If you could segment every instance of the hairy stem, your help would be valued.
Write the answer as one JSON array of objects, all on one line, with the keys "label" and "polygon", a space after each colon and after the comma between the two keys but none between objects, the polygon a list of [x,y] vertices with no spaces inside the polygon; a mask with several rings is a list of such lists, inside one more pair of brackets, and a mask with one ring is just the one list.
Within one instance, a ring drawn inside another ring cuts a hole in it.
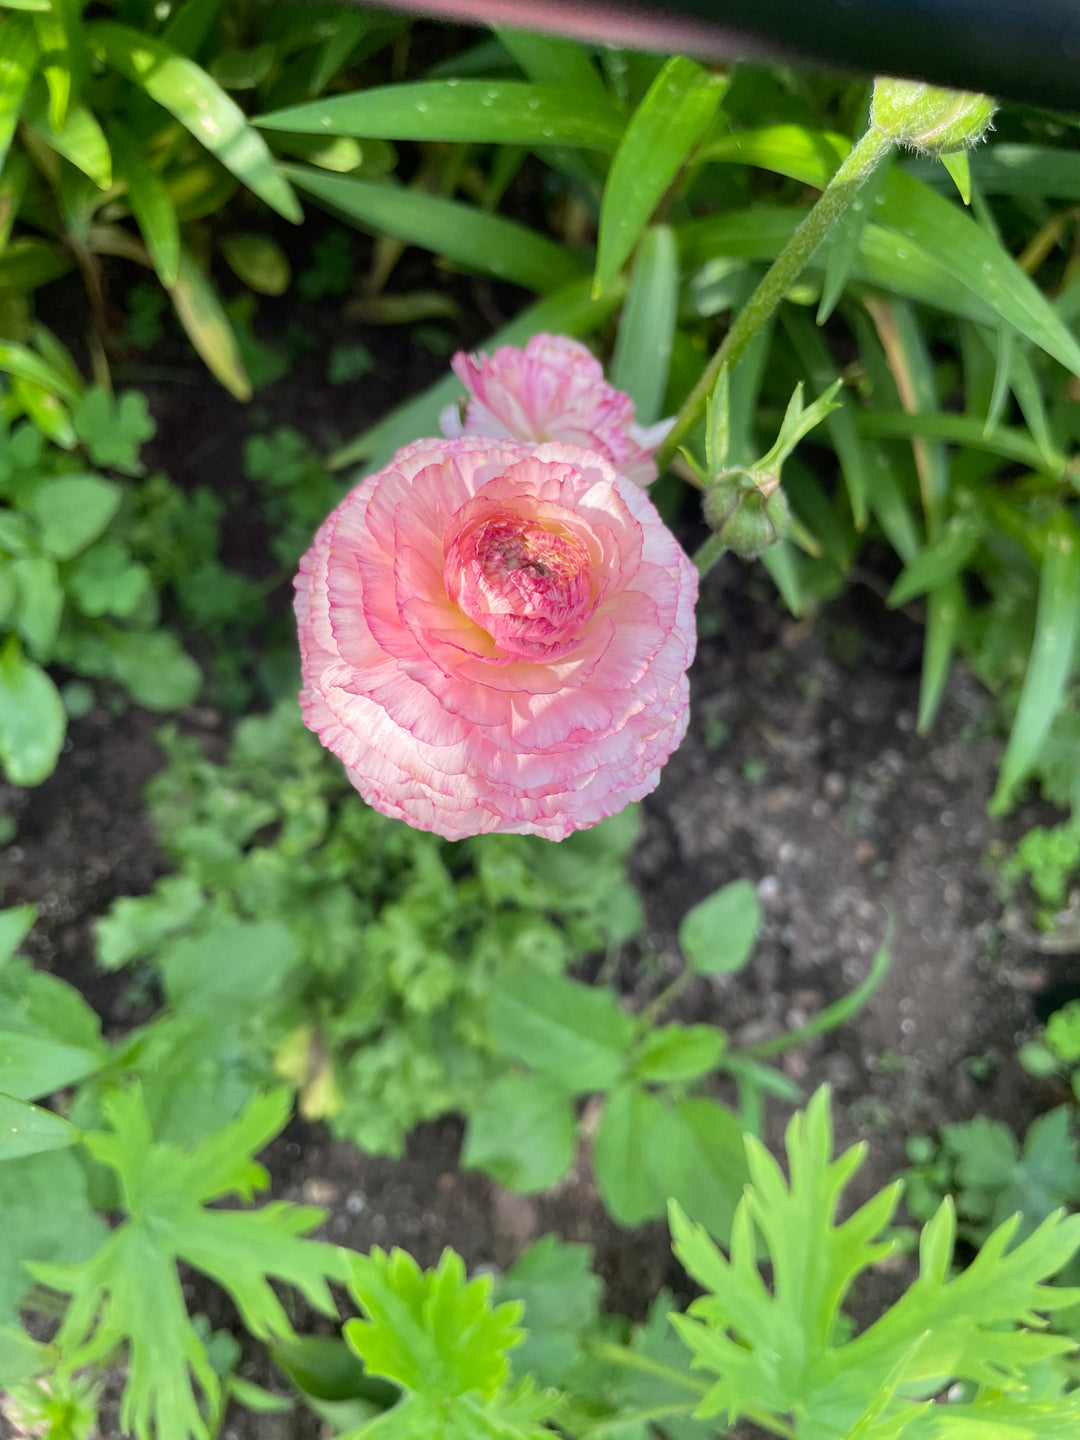
[{"label": "hairy stem", "polygon": [[785,247],[781,251],[728,332],[682,409],[655,458],[663,469],[700,420],[720,372],[736,364],[834,226],[892,148],[892,142],[872,127],[851,150]]}]

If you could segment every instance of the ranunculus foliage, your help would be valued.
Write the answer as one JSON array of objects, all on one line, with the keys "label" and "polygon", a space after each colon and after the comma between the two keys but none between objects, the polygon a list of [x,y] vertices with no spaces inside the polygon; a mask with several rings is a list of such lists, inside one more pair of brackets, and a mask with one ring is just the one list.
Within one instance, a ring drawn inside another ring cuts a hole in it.
[{"label": "ranunculus foliage", "polygon": [[615,813],[655,788],[661,766],[685,734],[688,712],[687,668],[693,655],[697,573],[645,495],[596,452],[573,446],[470,437],[418,441],[352,491],[324,523],[302,562],[295,589],[305,685],[301,697],[306,722],[344,763],[363,797],[383,813],[453,839],[490,831],[538,834],[556,840]]},{"label": "ranunculus foliage", "polygon": [[445,435],[478,434],[544,443],[552,441],[584,446],[609,460],[620,474],[641,486],[648,486],[659,474],[652,455],[674,422],[669,419],[647,428],[635,424],[633,400],[606,381],[601,364],[583,343],[564,336],[537,334],[522,348],[502,346],[491,355],[459,352],[452,359],[452,369],[470,393],[462,415],[460,406],[449,406],[440,417]]}]

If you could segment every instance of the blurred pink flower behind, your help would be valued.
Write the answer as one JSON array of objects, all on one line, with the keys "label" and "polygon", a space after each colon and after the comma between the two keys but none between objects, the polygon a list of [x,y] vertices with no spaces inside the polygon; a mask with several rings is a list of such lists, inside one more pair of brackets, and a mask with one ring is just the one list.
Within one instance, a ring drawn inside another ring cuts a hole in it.
[{"label": "blurred pink flower behind", "polygon": [[577,446],[470,437],[418,441],[351,492],[322,526],[300,566],[296,594],[304,683],[301,700],[306,722],[344,762],[354,786],[379,811],[452,839],[490,831],[538,834],[556,840],[613,814],[655,788],[661,766],[685,734],[688,715],[687,669],[693,654],[697,573],[645,495],[599,455]]},{"label": "blurred pink flower behind", "polygon": [[499,347],[493,355],[456,353],[451,368],[469,391],[462,418],[460,405],[446,407],[439,420],[445,435],[477,434],[538,442],[554,441],[584,446],[609,460],[618,472],[641,487],[650,484],[659,474],[652,455],[674,422],[667,420],[645,429],[634,422],[634,402],[605,379],[601,364],[583,344],[567,337],[539,334],[530,339],[523,350],[509,346]]}]

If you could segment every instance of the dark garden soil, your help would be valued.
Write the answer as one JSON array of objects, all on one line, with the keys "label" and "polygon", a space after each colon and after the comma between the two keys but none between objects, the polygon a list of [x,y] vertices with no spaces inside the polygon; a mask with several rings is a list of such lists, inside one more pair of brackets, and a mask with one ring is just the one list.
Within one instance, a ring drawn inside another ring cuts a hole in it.
[{"label": "dark garden soil", "polygon": [[[855,1188],[864,1196],[903,1168],[905,1138],[981,1112],[1023,1128],[1049,1101],[1015,1064],[1016,1043],[1033,1029],[1037,991],[1077,981],[1074,957],[1044,958],[1007,933],[986,855],[1031,820],[1021,814],[998,826],[985,816],[1001,742],[993,737],[991,704],[970,677],[955,672],[933,736],[915,736],[921,635],[914,620],[885,613],[878,598],[858,588],[809,622],[785,616],[763,571],[729,559],[704,585],[690,734],[645,806],[644,834],[632,864],[648,910],[643,952],[624,958],[619,978],[629,1005],[640,1006],[677,969],[676,929],[684,910],[724,882],[743,876],[756,883],[766,919],[763,938],[751,966],[739,976],[699,982],[679,1002],[682,1017],[719,1022],[738,1043],[752,1043],[804,1022],[861,981],[893,918],[893,968],[856,1021],[786,1056],[784,1069],[807,1093],[823,1081],[833,1086],[840,1141],[869,1140],[871,1154]],[[325,1206],[327,1238],[356,1247],[402,1245],[427,1266],[450,1244],[473,1266],[508,1266],[529,1240],[549,1230],[593,1245],[611,1308],[639,1318],[662,1285],[686,1292],[659,1224],[621,1232],[602,1213],[584,1156],[567,1182],[542,1199],[520,1198],[457,1166],[460,1127],[449,1119],[416,1131],[402,1160],[366,1157],[317,1126],[294,1123],[268,1154],[275,1196]],[[90,924],[116,895],[144,893],[166,868],[141,799],[142,786],[162,761],[154,738],[159,716],[100,707],[74,725],[56,775],[33,792],[0,785],[0,809],[17,823],[16,839],[0,851],[0,904],[33,901],[41,915],[27,947],[35,962],[77,984],[101,1010],[112,1034],[137,1019],[123,978],[93,969]],[[254,402],[271,423],[292,423],[321,448],[341,442],[442,369],[446,361],[408,346],[398,331],[358,333],[380,356],[375,377],[328,393],[312,361]],[[236,484],[239,447],[252,415],[202,385],[155,387],[162,460],[180,483]],[[280,1440],[311,1435],[298,1416],[236,1415],[225,1436]],[[222,716],[203,708],[185,718],[220,744],[228,728]],[[258,539],[234,524],[229,546],[257,572]],[[770,1138],[779,1142],[783,1118],[776,1106]]]}]

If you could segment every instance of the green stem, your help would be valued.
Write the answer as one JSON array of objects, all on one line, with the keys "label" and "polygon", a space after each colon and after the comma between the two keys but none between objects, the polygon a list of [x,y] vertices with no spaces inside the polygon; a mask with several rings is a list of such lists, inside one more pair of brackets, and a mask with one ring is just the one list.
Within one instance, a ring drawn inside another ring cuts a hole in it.
[{"label": "green stem", "polygon": [[623,1412],[608,1420],[603,1421],[580,1432],[585,1440],[598,1440],[598,1437],[616,1436],[624,1433],[631,1427],[636,1428],[653,1422],[667,1420],[681,1417],[690,1420],[694,1407],[692,1402],[682,1402],[633,1411]]},{"label": "green stem", "polygon": [[712,567],[722,556],[726,552],[726,547],[719,534],[714,532],[699,548],[693,558],[693,562],[698,569],[700,576],[704,577]]},{"label": "green stem", "polygon": [[706,1394],[710,1387],[684,1372],[655,1361],[628,1347],[606,1342],[589,1345],[589,1354],[597,1359],[653,1376],[670,1384],[693,1392],[700,1397]]},{"label": "green stem", "polygon": [[783,250],[782,250],[735,321],[679,413],[675,423],[655,457],[662,470],[701,419],[720,372],[736,364],[829,233],[891,149],[893,142],[871,127],[851,150]]},{"label": "green stem", "polygon": [[656,1021],[669,1007],[694,977],[694,972],[686,968],[662,989],[638,1016],[643,1030],[651,1027]]}]

